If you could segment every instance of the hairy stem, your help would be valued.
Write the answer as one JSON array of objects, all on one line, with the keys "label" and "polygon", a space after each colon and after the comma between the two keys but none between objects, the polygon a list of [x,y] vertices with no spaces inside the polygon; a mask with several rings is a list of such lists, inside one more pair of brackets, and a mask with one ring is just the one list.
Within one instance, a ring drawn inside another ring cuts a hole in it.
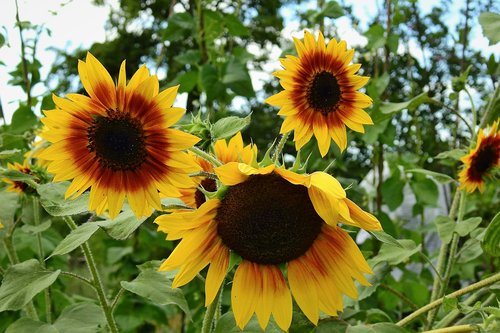
[{"label": "hairy stem", "polygon": [[[50,286],[44,290],[44,299],[46,307],[45,306],[46,321],[48,324],[52,323],[52,303],[51,299]],[[37,242],[37,246],[40,265],[44,268],[46,267],[45,262],[45,256],[43,247],[41,231],[36,233]],[[40,225],[40,209],[39,200],[37,196],[32,196],[33,211],[33,215],[34,223],[36,226]]]},{"label": "hairy stem", "polygon": [[204,151],[197,147],[192,147],[188,149],[190,151],[209,162],[214,166],[217,167],[222,165],[222,162],[221,162],[216,158],[210,154]]},{"label": "hairy stem", "polygon": [[[456,298],[465,294],[467,294],[479,289],[481,289],[497,282],[500,281],[500,273],[496,273],[496,274],[485,279],[480,281],[458,290],[445,296],[448,299],[452,298]],[[420,308],[404,318],[395,324],[399,326],[404,326],[408,324],[422,314],[427,312],[439,306],[443,303],[444,297],[443,297]]]},{"label": "hairy stem", "polygon": [[287,132],[282,135],[279,142],[275,149],[271,158],[272,161],[275,162],[277,161],[287,141],[290,132]]},{"label": "hairy stem", "polygon": [[[110,306],[104,292],[104,287],[100,278],[94,258],[90,248],[87,242],[86,242],[81,245],[87,264],[90,273],[92,277],[92,282],[95,288],[98,298],[99,302],[104,313],[110,330],[113,333],[118,333],[118,329],[111,310]],[[70,229],[73,230],[77,228],[77,226],[70,216],[65,216],[64,219]]]},{"label": "hairy stem", "polygon": [[460,326],[455,326],[451,327],[436,329],[428,331],[422,332],[425,333],[451,333],[470,332],[474,332],[479,330],[479,327],[476,325],[458,325]]},{"label": "hairy stem", "polygon": [[216,312],[219,306],[220,298],[219,296],[221,292],[222,288],[221,288],[212,302],[206,309],[205,315],[204,315],[201,333],[211,333]]}]

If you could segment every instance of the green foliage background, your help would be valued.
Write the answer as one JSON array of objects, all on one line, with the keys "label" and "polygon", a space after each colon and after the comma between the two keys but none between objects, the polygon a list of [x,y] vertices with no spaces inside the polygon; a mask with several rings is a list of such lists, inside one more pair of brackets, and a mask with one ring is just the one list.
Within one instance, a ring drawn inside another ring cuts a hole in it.
[{"label": "green foliage background", "polygon": [[[349,197],[379,218],[386,233],[359,238],[361,249],[375,271],[369,288],[360,288],[359,300],[346,299],[346,310],[337,318],[323,318],[316,328],[296,309],[290,332],[391,332],[420,331],[455,325],[480,324],[484,331],[494,332],[500,326],[497,300],[500,288],[498,283],[465,297],[445,299],[431,327],[426,321],[427,313],[403,328],[393,325],[430,301],[436,275],[434,271],[441,243],[450,244],[455,236],[457,249],[445,295],[499,272],[498,247],[500,192],[497,180],[493,178],[483,194],[469,194],[463,208],[464,219],[457,223],[448,217],[461,165],[458,159],[466,153],[471,136],[472,106],[478,111],[478,124],[487,125],[500,116],[498,92],[499,54],[485,57],[470,38],[471,29],[480,24],[491,44],[498,43],[499,5],[490,0],[439,1],[428,14],[422,14],[417,0],[389,0],[381,3],[378,14],[368,20],[368,30],[357,30],[368,39],[367,45],[356,49],[355,62],[362,63],[362,74],[372,77],[365,91],[375,101],[369,112],[375,124],[368,127],[365,134],[349,133],[349,147],[343,155],[334,146],[324,159],[312,141],[299,153],[303,161],[308,157],[307,171],[328,169],[349,189]],[[37,114],[53,107],[51,94],[84,93],[77,74],[77,62],[90,50],[116,79],[121,60],[125,59],[129,75],[145,62],[154,72],[167,74],[160,84],[164,87],[180,84],[180,92],[187,92],[187,114],[181,127],[203,138],[200,147],[207,148],[214,140],[230,136],[223,125],[230,115],[229,128],[244,128],[245,142],[255,141],[263,154],[277,137],[281,121],[276,110],[262,101],[280,90],[278,80],[269,74],[261,90],[255,91],[250,72],[265,69],[272,48],[280,47],[284,55],[294,53],[291,36],[281,37],[281,32],[292,19],[311,31],[322,30],[326,37],[341,39],[336,19],[347,16],[355,29],[361,21],[344,2],[318,0],[312,10],[301,1],[261,0],[218,1],[206,0],[120,0],[106,24],[111,39],[71,53],[56,47],[57,59],[46,78],[40,75],[41,64],[37,58],[37,38],[23,41],[23,60],[11,72],[10,85],[21,87],[26,94],[8,124],[4,118],[0,131],[1,164],[23,160],[41,126]],[[95,297],[80,247],[87,240],[92,248],[109,298],[121,332],[200,332],[205,311],[202,280],[197,279],[181,289],[169,288],[173,275],[156,271],[161,260],[167,257],[175,245],[155,231],[154,216],[139,222],[126,210],[114,223],[87,213],[87,197],[68,202],[62,199],[67,183],[39,185],[36,197],[0,192],[0,220],[6,227],[0,231],[0,272],[3,278],[0,290],[0,330],[12,333],[33,330],[40,332],[87,332],[106,331],[106,322]],[[230,311],[229,292],[222,296],[222,314],[215,324],[215,332],[239,332]],[[459,24],[451,29],[444,18],[451,5],[461,7]],[[20,33],[47,34],[43,27],[19,20]],[[42,181],[47,177],[43,169],[26,179],[2,169],[2,175],[13,179]],[[70,232],[62,220],[71,214],[79,227]],[[36,97],[31,93],[35,83],[47,86],[45,93]],[[49,319],[45,299],[49,285],[53,308]],[[244,332],[260,332],[257,322],[253,319]],[[409,51],[413,44],[424,52],[419,60]],[[292,141],[284,149],[285,155],[296,156]],[[295,12],[293,18],[283,17],[285,7]],[[475,91],[472,105],[466,100],[470,89]],[[272,322],[266,332],[281,332]],[[6,47],[6,36],[0,35],[0,47]],[[99,0],[94,4],[107,7],[107,0]],[[8,256],[13,247],[17,257]],[[33,258],[46,258],[41,264]]]}]

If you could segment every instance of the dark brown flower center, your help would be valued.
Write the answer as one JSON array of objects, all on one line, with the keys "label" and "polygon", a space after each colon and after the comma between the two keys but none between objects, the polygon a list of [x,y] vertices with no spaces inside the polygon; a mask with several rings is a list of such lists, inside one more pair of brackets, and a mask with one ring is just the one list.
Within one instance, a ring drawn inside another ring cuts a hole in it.
[{"label": "dark brown flower center", "polygon": [[[208,178],[206,178],[200,184],[206,191],[213,192],[217,190],[216,181],[212,179]],[[195,193],[195,198],[196,208],[199,208],[206,200],[205,194],[199,190],[197,189]]]},{"label": "dark brown flower center", "polygon": [[486,138],[481,144],[481,146],[478,150],[475,157],[472,160],[470,170],[470,177],[477,181],[481,180],[484,175],[496,164],[500,157],[500,151],[498,146],[500,145],[500,140],[494,140],[492,136],[491,138]]},{"label": "dark brown flower center", "polygon": [[229,188],[217,211],[216,219],[218,234],[226,245],[244,259],[261,264],[278,264],[287,262],[301,256],[309,249],[320,232],[323,221],[316,212],[309,198],[307,190],[304,186],[292,184],[275,174],[251,176],[244,182]]},{"label": "dark brown flower center", "polygon": [[145,160],[147,156],[147,152],[145,148],[145,138],[143,129],[139,121],[131,118],[129,114],[123,112],[112,110],[108,110],[108,117],[99,116],[94,119],[93,123],[88,129],[88,148],[90,152],[95,152],[100,163],[103,167],[112,169],[114,171],[136,170]]},{"label": "dark brown flower center", "polygon": [[338,104],[341,99],[341,91],[339,85],[335,76],[329,72],[323,71],[314,76],[314,77],[308,88],[307,95],[308,104],[317,111],[326,114],[333,112],[337,109]]}]

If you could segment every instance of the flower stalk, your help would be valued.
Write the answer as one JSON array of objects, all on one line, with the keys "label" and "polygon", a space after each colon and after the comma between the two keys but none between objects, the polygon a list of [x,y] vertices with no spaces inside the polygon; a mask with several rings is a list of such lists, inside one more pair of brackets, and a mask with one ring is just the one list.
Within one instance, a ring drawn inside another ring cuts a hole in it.
[{"label": "flower stalk", "polygon": [[[91,250],[87,242],[86,242],[81,245],[86,261],[89,271],[92,277],[92,282],[96,290],[99,302],[104,313],[109,328],[112,333],[119,333],[118,328],[116,323],[113,317],[112,310],[105,295],[104,288],[103,284],[100,278],[94,258]],[[72,231],[78,227],[70,216],[62,217],[66,223]]]}]

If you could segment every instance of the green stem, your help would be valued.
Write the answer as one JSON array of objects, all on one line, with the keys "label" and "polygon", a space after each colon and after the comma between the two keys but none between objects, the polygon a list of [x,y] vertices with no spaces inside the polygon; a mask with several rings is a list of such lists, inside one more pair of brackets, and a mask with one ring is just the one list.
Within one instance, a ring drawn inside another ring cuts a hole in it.
[{"label": "green stem", "polygon": [[[436,328],[442,328],[446,327],[452,323],[461,313],[461,311],[457,309],[454,309],[443,318],[436,324]],[[470,306],[476,302],[482,295],[488,291],[485,290],[481,290],[473,294],[463,302],[464,305],[469,306]]]},{"label": "green stem", "polygon": [[[46,322],[50,324],[52,323],[52,304],[50,290],[50,286],[44,290],[45,311],[46,317]],[[40,265],[44,268],[46,267],[45,262],[45,258],[42,240],[41,232],[36,233],[38,253]],[[34,223],[36,226],[40,225],[40,209],[39,200],[37,196],[32,196],[33,211],[33,215]]]},{"label": "green stem", "polygon": [[[454,298],[470,293],[476,290],[481,289],[497,282],[500,281],[500,273],[496,273],[496,274],[485,279],[480,281],[458,290],[445,296],[447,299]],[[404,318],[395,324],[399,326],[404,326],[408,324],[422,314],[427,312],[439,306],[443,303],[444,297],[443,297],[420,308]]]},{"label": "green stem", "polygon": [[[473,316],[477,315],[478,311],[472,311],[469,313],[459,320],[458,320],[456,324],[464,324],[468,322],[470,322],[470,320]],[[496,294],[492,293],[481,305],[483,307],[485,307],[489,305],[497,300]]]},{"label": "green stem", "polygon": [[477,124],[477,110],[476,110],[472,96],[469,91],[465,86],[464,89],[469,98],[471,104],[472,118],[472,125],[473,129],[474,129],[473,134],[473,136],[475,132],[475,128]]},{"label": "green stem", "polygon": [[479,330],[479,327],[476,325],[472,325],[468,324],[470,325],[462,325],[444,328],[436,329],[428,331],[422,332],[425,333],[453,333],[470,332],[474,332]]},{"label": "green stem", "polygon": [[195,173],[189,174],[189,177],[203,177],[215,180],[218,180],[218,178],[216,174],[204,171],[200,171]]},{"label": "green stem", "polygon": [[71,277],[75,279],[77,279],[83,282],[93,289],[95,292],[96,290],[96,289],[93,283],[88,279],[84,277],[77,274],[71,272],[61,271],[60,274],[62,276],[66,276]]},{"label": "green stem", "polygon": [[110,306],[111,312],[114,312],[114,310],[116,307],[122,295],[124,294],[125,290],[124,288],[120,288],[120,289],[114,298]]},{"label": "green stem", "polygon": [[197,155],[206,160],[216,167],[224,165],[220,161],[211,155],[202,150],[197,147],[192,147],[188,149],[190,151]]},{"label": "green stem", "polygon": [[414,310],[418,309],[418,306],[407,297],[403,294],[395,289],[386,284],[382,283],[381,285],[380,283],[380,287],[394,294],[395,295],[408,305]]},{"label": "green stem", "polygon": [[[92,277],[92,281],[96,291],[101,307],[105,315],[109,328],[112,333],[118,333],[118,329],[115,321],[110,307],[107,299],[104,292],[104,287],[100,278],[94,258],[90,248],[87,242],[86,242],[81,245],[87,264],[90,273]],[[62,217],[66,223],[71,230],[75,230],[77,226],[70,216]]]},{"label": "green stem", "polygon": [[[442,242],[439,253],[438,257],[437,266],[437,274],[434,280],[433,285],[430,302],[432,302],[439,298],[441,288],[443,281],[443,277],[445,272],[445,268],[446,258],[448,251],[448,244],[443,242]],[[458,205],[460,197],[461,191],[456,190],[450,209],[449,216],[450,219],[454,220],[457,214],[458,209]],[[437,313],[437,310],[433,310],[428,313],[427,319],[427,323],[426,328],[429,329],[433,322]]]},{"label": "green stem", "polygon": [[202,333],[211,333],[213,325],[214,319],[218,305],[220,301],[220,297],[219,296],[221,293],[222,287],[218,292],[214,300],[207,308],[204,316],[203,321],[201,332]]},{"label": "green stem", "polygon": [[282,135],[280,140],[271,158],[272,162],[275,163],[278,159],[287,141],[290,132],[287,132]]},{"label": "green stem", "polygon": [[493,113],[495,109],[493,106],[495,103],[498,96],[500,92],[500,84],[497,84],[497,86],[492,96],[487,105],[486,110],[481,120],[479,127],[482,128],[485,126],[490,117],[490,113]]}]

